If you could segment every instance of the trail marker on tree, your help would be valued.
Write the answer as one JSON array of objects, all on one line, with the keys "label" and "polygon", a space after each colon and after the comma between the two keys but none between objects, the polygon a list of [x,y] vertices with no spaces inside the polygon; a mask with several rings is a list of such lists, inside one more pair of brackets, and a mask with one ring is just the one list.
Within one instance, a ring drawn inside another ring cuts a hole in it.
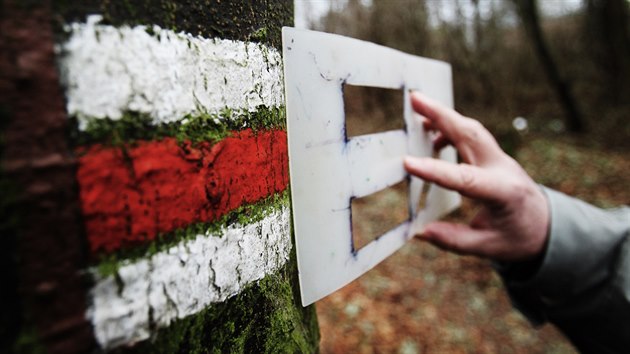
[{"label": "trail marker on tree", "polygon": [[[429,221],[436,219],[459,206],[460,198],[458,194],[432,185],[429,191],[425,208],[418,210],[418,202],[422,193],[423,181],[407,174],[404,170],[402,160],[405,155],[432,156],[432,144],[419,118],[410,108],[409,91],[417,90],[449,106],[453,105],[450,64],[411,55],[378,45],[342,36],[285,27],[283,31],[283,48],[293,213],[302,302],[306,306],[324,297],[360,276],[397,250]],[[348,139],[346,132],[343,95],[344,84],[404,90],[404,118],[406,129],[358,136]],[[351,198],[364,197],[402,181],[409,177],[409,219],[386,233],[359,250],[352,243]],[[440,159],[456,162],[456,152],[451,146],[441,151]]]}]

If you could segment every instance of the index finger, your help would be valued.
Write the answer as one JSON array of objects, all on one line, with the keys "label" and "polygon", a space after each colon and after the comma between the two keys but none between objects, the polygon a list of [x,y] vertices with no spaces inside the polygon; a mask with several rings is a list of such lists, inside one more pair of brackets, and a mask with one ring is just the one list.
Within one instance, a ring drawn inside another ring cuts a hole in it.
[{"label": "index finger", "polygon": [[441,132],[446,139],[454,144],[465,162],[475,165],[482,164],[498,156],[502,152],[496,141],[488,131],[478,121],[464,117],[454,110],[445,106],[434,100],[418,92],[411,92],[411,103],[414,110],[430,121],[433,127]]},{"label": "index finger", "polygon": [[456,191],[467,197],[489,201],[501,202],[504,201],[505,196],[510,195],[511,190],[502,177],[487,169],[465,164],[456,165],[445,161],[429,158],[420,158],[408,156],[404,160],[404,167],[410,173],[426,181],[438,184],[439,186]]}]

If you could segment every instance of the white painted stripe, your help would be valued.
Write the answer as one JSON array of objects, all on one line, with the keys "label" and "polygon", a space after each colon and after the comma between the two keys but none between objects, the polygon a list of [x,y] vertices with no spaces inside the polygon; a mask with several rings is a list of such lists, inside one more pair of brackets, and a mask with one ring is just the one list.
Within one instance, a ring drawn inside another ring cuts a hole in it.
[{"label": "white painted stripe", "polygon": [[98,279],[91,292],[92,304],[87,312],[93,324],[96,338],[102,347],[109,348],[146,339],[150,336],[150,315],[154,324],[160,327],[168,326],[172,321],[197,313],[212,303],[223,301],[239,292],[247,285],[281,268],[288,260],[291,247],[288,205],[272,212],[262,221],[243,226],[236,225],[225,228],[217,235],[199,235],[193,240],[187,241],[145,259],[123,265],[118,272],[123,285],[120,289],[113,275]]},{"label": "white painted stripe", "polygon": [[208,39],[184,33],[178,33],[155,26],[116,27],[98,24],[102,16],[95,15],[88,17],[87,23],[75,23],[68,26],[69,40],[60,46],[61,53],[60,69],[66,88],[68,113],[78,117],[81,129],[85,128],[89,118],[101,118],[120,119],[125,111],[134,111],[149,114],[155,123],[171,122],[183,119],[187,114],[216,113],[225,108],[238,110],[255,111],[257,106],[277,107],[283,105],[282,60],[280,54],[276,49],[257,43],[217,39]]}]

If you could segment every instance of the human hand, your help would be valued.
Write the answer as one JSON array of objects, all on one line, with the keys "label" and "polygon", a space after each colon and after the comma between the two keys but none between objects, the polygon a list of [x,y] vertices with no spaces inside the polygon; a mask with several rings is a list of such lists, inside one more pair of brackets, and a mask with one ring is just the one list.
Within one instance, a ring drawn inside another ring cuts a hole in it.
[{"label": "human hand", "polygon": [[409,173],[481,202],[481,208],[469,225],[446,222],[433,222],[426,225],[422,234],[418,236],[442,248],[458,253],[475,255],[501,261],[523,261],[535,258],[543,252],[547,239],[549,220],[549,209],[546,198],[539,187],[515,160],[503,152],[494,138],[478,121],[463,116],[458,113],[419,93],[415,92],[410,95],[413,109],[425,118],[424,128],[438,133],[433,146],[437,151],[448,145],[453,145],[459,153],[463,162],[458,165],[430,158],[405,157],[404,166]]}]

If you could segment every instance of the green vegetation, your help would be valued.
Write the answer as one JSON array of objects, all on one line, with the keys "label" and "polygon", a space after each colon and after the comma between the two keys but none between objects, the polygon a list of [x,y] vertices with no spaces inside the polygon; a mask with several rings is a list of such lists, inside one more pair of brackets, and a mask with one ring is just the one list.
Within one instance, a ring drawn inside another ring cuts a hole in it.
[{"label": "green vegetation", "polygon": [[34,328],[27,327],[21,329],[21,331],[17,337],[12,349],[14,353],[19,354],[43,354],[47,353],[46,349],[41,342]]},{"label": "green vegetation", "polygon": [[257,222],[274,212],[290,205],[289,198],[289,191],[285,191],[268,197],[256,203],[242,206],[230,212],[214,222],[193,224],[185,228],[179,229],[172,232],[157,235],[155,239],[149,243],[139,246],[121,249],[111,254],[97,256],[96,270],[100,276],[105,277],[111,275],[115,275],[120,267],[123,263],[149,257],[158,252],[166,250],[171,247],[184,241],[193,239],[199,235],[206,235],[214,237],[222,237],[221,230],[230,225],[245,225]]},{"label": "green vegetation", "polygon": [[303,308],[296,292],[297,267],[294,254],[290,260],[279,272],[267,276],[256,283],[249,286],[240,293],[224,302],[211,305],[200,313],[176,321],[165,328],[159,329],[153,339],[140,343],[129,350],[133,353],[314,353],[318,351],[319,335],[317,319],[314,306]]},{"label": "green vegetation", "polygon": [[[250,128],[254,131],[272,129],[286,129],[285,107],[270,108],[261,106],[254,112],[234,110],[226,108],[217,114],[205,113],[194,115],[187,115],[180,120],[172,123],[153,124],[152,120],[149,115],[137,112],[126,112],[119,120],[88,118],[87,128],[83,132],[76,128],[70,133],[75,145],[82,146],[97,143],[114,146],[118,146],[138,140],[153,140],[168,137],[174,137],[180,142],[186,141],[199,142],[216,142],[228,136],[234,131],[238,131]],[[76,116],[71,126],[78,127]]]},{"label": "green vegetation", "polygon": [[[113,350],[113,352],[214,353],[233,352],[237,353],[266,352],[317,352],[319,338],[316,315],[313,306],[304,309],[298,300],[297,289],[297,266],[293,257],[280,271],[261,280],[225,302],[210,306],[201,313],[176,321],[165,329],[150,328],[155,335],[151,340]],[[60,0],[50,3],[57,44],[64,40],[63,24],[85,21],[87,14],[102,14],[104,24],[120,25],[146,25],[146,31],[150,34],[155,31],[153,25],[206,37],[259,42],[280,48],[281,26],[293,24],[293,1],[264,0],[251,2],[208,0],[112,0],[96,0],[76,1]],[[86,130],[79,132],[77,117],[72,118],[70,136],[75,147],[96,144],[118,146],[136,141],[173,137],[180,141],[215,142],[239,130],[285,129],[284,107],[268,109],[259,107],[256,113],[225,110],[216,114],[198,114],[181,118],[178,123],[153,125],[149,116],[136,112],[126,112],[120,120],[90,119]],[[104,275],[115,274],[121,261],[145,257],[201,233],[215,234],[223,227],[237,223],[248,223],[259,220],[272,211],[289,205],[288,192],[283,192],[253,205],[243,207],[212,223],[197,224],[168,234],[160,235],[157,240],[145,247],[130,249],[108,256],[95,266]],[[1,277],[3,285],[0,294],[8,307],[0,317],[1,352],[38,353],[52,348],[42,348],[37,342],[36,330],[31,328],[26,321],[28,310],[19,304],[14,266]],[[0,185],[3,192],[0,196],[0,232],[12,228],[11,208],[15,206],[8,191],[15,189],[1,174]],[[1,233],[5,242],[1,252],[2,265],[14,263],[20,256],[12,235]],[[74,327],[54,338],[54,343],[62,343],[67,350],[76,349],[77,334]],[[48,314],[32,313],[36,323],[42,323],[40,318]],[[58,324],[68,323],[68,318],[53,319]],[[15,3],[28,4],[42,2],[29,0]],[[30,293],[39,289],[21,289]],[[16,334],[9,331],[20,332],[16,343]],[[7,300],[6,293],[14,297]],[[6,347],[5,338],[10,342]]]},{"label": "green vegetation", "polygon": [[630,204],[630,192],[627,187],[629,178],[630,161],[627,157],[627,153],[611,151],[607,149],[590,146],[582,146],[581,142],[574,138],[558,138],[541,135],[531,135],[518,151],[516,157],[527,171],[537,182],[592,203],[601,207],[607,208]]},{"label": "green vegetation", "polygon": [[263,27],[255,31],[250,35],[250,39],[254,41],[260,42],[265,40],[266,39],[268,35],[268,31],[267,28]]},{"label": "green vegetation", "polygon": [[[293,1],[263,0],[254,1],[188,0],[121,0],[117,1],[101,0],[88,0],[79,2],[64,0],[53,1],[54,10],[61,15],[66,22],[79,21],[84,21],[86,14],[98,13],[103,15],[104,22],[118,26],[123,25],[157,25],[163,28],[203,36],[207,38],[218,38],[260,42],[277,48],[281,48],[281,26],[293,26]],[[56,31],[62,35],[63,31],[60,25]]]}]

